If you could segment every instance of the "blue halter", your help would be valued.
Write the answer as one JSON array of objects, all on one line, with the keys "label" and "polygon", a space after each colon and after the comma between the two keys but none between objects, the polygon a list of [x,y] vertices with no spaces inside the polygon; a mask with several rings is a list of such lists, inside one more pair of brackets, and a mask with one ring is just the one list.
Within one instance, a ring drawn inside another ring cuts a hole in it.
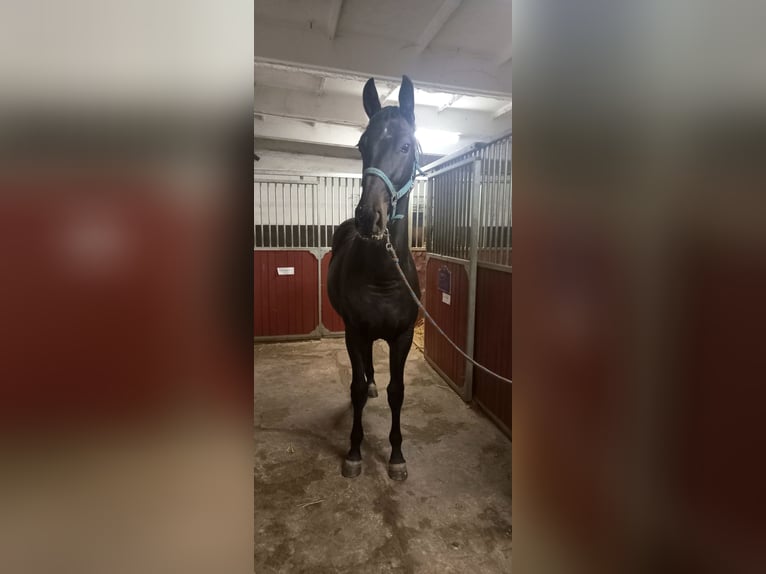
[{"label": "blue halter", "polygon": [[407,195],[411,190],[414,184],[418,172],[425,175],[419,168],[418,153],[416,148],[415,153],[415,157],[412,174],[408,182],[397,191],[389,178],[384,172],[377,168],[371,167],[366,168],[363,172],[363,176],[370,175],[374,175],[380,178],[386,186],[391,196],[392,214],[391,220],[398,220],[403,218],[405,214],[396,214],[397,201]]}]

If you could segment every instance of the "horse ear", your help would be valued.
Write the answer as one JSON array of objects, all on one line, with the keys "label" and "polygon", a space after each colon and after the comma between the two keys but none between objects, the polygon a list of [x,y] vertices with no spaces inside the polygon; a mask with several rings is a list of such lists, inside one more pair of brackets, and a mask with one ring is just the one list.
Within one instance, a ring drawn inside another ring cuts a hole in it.
[{"label": "horse ear", "polygon": [[402,114],[408,121],[410,124],[414,125],[415,121],[414,108],[414,90],[413,85],[408,76],[404,75],[402,79],[402,82],[399,93],[399,107]]},{"label": "horse ear", "polygon": [[363,103],[366,114],[370,118],[381,109],[378,93],[375,85],[374,78],[370,78],[365,84],[363,92]]}]

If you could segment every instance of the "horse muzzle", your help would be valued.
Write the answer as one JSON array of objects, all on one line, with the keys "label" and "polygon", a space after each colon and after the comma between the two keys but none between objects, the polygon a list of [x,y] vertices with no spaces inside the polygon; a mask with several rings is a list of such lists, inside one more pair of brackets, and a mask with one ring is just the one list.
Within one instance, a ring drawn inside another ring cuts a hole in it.
[{"label": "horse muzzle", "polygon": [[368,208],[367,209],[357,208],[355,218],[356,229],[360,236],[367,239],[374,239],[378,240],[382,238],[388,222],[388,217],[382,207]]}]

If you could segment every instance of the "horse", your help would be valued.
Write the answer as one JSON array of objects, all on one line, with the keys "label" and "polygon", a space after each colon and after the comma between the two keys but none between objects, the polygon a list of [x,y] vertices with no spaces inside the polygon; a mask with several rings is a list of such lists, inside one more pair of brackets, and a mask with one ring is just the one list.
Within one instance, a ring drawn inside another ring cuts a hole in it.
[{"label": "horse", "polygon": [[397,270],[395,261],[386,248],[393,248],[406,278],[415,293],[420,293],[417,271],[409,248],[408,229],[409,192],[414,183],[418,166],[419,147],[415,135],[414,94],[413,83],[404,75],[399,94],[399,105],[382,108],[373,77],[366,82],[363,92],[363,105],[369,122],[357,145],[363,161],[362,192],[354,217],[343,222],[334,233],[328,279],[329,300],[345,323],[345,341],[352,369],[350,392],[353,409],[353,420],[349,450],[342,464],[342,476],[350,478],[358,476],[362,468],[361,444],[363,439],[362,413],[368,397],[377,397],[378,393],[374,377],[372,346],[377,339],[386,340],[390,350],[390,380],[386,391],[391,414],[389,477],[394,480],[406,480],[408,471],[401,447],[400,415],[404,397],[404,366],[411,347],[418,308]]}]

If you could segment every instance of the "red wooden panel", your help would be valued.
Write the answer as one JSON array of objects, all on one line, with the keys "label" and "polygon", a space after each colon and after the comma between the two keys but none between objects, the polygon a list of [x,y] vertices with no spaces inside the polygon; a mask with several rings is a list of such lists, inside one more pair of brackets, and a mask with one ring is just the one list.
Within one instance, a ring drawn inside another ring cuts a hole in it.
[{"label": "red wooden panel", "polygon": [[[308,335],[318,327],[318,267],[316,257],[308,251],[292,250],[254,251],[254,336]],[[294,275],[278,275],[277,267],[294,267]]]},{"label": "red wooden panel", "polygon": [[[430,257],[426,270],[426,308],[435,321],[456,344],[465,350],[466,341],[467,321],[468,277],[463,265]],[[465,377],[465,360],[427,320],[425,326],[425,355],[430,359],[457,385],[463,386]],[[450,304],[443,302],[442,293],[438,288],[438,271],[444,266],[452,272]]]},{"label": "red wooden panel", "polygon": [[0,427],[15,426],[39,431],[50,426],[57,429],[92,422],[112,423],[119,418],[154,413],[188,390],[190,382],[207,390],[222,384],[203,373],[221,342],[220,328],[207,305],[213,256],[220,254],[209,218],[179,205],[156,181],[126,177],[121,171],[107,177],[71,175],[90,171],[46,174],[18,173],[24,177],[0,182],[0,325]]},{"label": "red wooden panel", "polygon": [[623,376],[628,354],[633,350],[632,341],[626,334],[634,323],[628,303],[627,264],[604,228],[592,221],[572,217],[569,213],[552,215],[528,202],[517,211],[525,224],[517,229],[514,262],[517,273],[515,284],[513,355],[515,359],[514,421],[524,434],[523,462],[529,485],[533,484],[539,511],[550,512],[553,519],[577,533],[586,533],[598,540],[608,540],[620,527],[618,504],[614,500],[613,474],[603,471],[614,458],[614,437],[624,429],[624,390],[614,383]]},{"label": "red wooden panel", "polygon": [[322,284],[322,322],[326,329],[332,332],[341,332],[345,331],[345,325],[341,316],[335,311],[330,302],[327,290],[327,280],[329,269],[329,265],[332,254],[329,252],[322,258],[322,274],[321,278]]},{"label": "red wooden panel", "polygon": [[[512,273],[480,267],[477,272],[477,290],[474,357],[479,363],[507,378],[512,378],[512,304]],[[512,390],[509,384],[499,380],[479,369],[474,368],[474,397],[487,410],[494,414],[510,431],[511,425]]]},{"label": "red wooden panel", "polygon": [[760,253],[736,253],[705,244],[688,253],[685,268],[684,327],[680,361],[681,381],[673,400],[677,406],[673,436],[672,476],[674,491],[695,530],[694,534],[702,544],[723,547],[732,552],[762,548],[766,530],[766,515],[762,512],[766,501],[766,469],[761,460],[766,447],[763,430],[764,406],[764,326],[766,322],[766,265]]}]

